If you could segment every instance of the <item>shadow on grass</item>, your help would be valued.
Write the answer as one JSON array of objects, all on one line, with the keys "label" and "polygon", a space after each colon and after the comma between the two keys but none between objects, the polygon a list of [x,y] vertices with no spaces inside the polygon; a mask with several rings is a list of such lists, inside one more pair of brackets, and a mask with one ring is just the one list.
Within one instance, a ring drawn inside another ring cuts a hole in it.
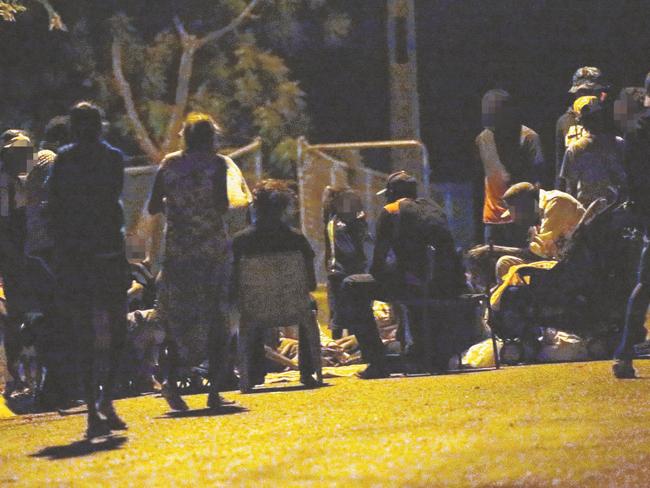
[{"label": "shadow on grass", "polygon": [[262,387],[258,389],[254,389],[246,393],[246,395],[257,394],[271,393],[278,392],[287,392],[309,390],[313,390],[331,386],[330,384],[325,383],[315,386],[298,385],[286,386]]},{"label": "shadow on grass", "polygon": [[156,419],[170,419],[183,418],[206,417],[217,416],[230,415],[248,412],[247,408],[237,405],[225,405],[218,409],[213,409],[207,408],[183,411],[175,411],[169,412],[161,416],[156,417]]},{"label": "shadow on grass", "polygon": [[76,441],[66,445],[54,446],[46,447],[35,453],[30,455],[30,457],[45,458],[52,460],[58,460],[81,457],[98,452],[116,450],[126,443],[127,438],[123,436],[112,436],[93,441],[85,440]]}]

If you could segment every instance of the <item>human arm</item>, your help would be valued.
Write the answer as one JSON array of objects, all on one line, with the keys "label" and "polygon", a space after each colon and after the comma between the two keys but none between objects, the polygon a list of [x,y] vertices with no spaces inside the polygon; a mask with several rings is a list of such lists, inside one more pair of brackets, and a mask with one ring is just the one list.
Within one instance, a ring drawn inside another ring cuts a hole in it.
[{"label": "human arm", "polygon": [[533,132],[528,135],[525,144],[530,166],[530,172],[527,179],[531,183],[540,185],[544,179],[545,163],[541,142],[539,135]]},{"label": "human arm", "polygon": [[566,152],[565,152],[560,170],[558,174],[557,183],[558,189],[570,194],[575,197],[577,194],[577,176],[575,172],[575,158],[573,150],[571,148],[567,148]]},{"label": "human arm", "polygon": [[394,224],[392,216],[386,209],[382,209],[377,221],[377,227],[375,244],[372,262],[370,269],[370,273],[376,278],[386,271],[386,260],[391,247],[392,237],[394,232],[393,230]]},{"label": "human arm", "polygon": [[566,149],[565,142],[564,117],[560,117],[556,123],[555,136],[555,156],[554,187],[557,189],[561,189],[560,182],[560,174],[562,167]]},{"label": "human arm", "polygon": [[566,196],[563,198],[558,197],[548,200],[543,206],[541,221],[539,228],[531,238],[530,251],[537,256],[547,259],[553,259],[557,258],[571,236],[576,226],[584,214],[585,210],[575,199]]}]

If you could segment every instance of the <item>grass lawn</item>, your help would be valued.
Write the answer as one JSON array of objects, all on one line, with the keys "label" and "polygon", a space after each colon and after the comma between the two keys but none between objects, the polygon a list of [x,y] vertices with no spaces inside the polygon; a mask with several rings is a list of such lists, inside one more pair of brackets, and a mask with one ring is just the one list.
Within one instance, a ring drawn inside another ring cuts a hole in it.
[{"label": "grass lawn", "polygon": [[[93,446],[79,441],[85,427],[83,415],[60,416],[51,414],[0,419],[0,485],[25,486],[101,484],[154,486],[241,485],[255,486],[328,485],[369,486],[648,486],[650,482],[650,363],[639,361],[641,380],[614,381],[607,362],[512,367],[497,371],[429,377],[396,378],[363,382],[354,378],[327,379],[329,386],[313,390],[298,390],[294,384],[273,385],[265,392],[246,395],[226,393],[244,408],[215,416],[204,410],[194,410],[183,416],[169,416],[164,401],[150,396],[117,401],[117,408],[131,427],[127,434]],[[187,398],[192,409],[204,408],[205,394]]]}]

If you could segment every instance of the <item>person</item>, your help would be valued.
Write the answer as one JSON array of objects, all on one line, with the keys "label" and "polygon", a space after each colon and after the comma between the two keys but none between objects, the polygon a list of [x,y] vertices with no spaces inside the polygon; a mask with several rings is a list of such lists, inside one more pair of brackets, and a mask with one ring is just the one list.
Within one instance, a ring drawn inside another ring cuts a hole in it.
[{"label": "person", "polygon": [[94,103],[80,101],[70,110],[70,129],[73,143],[60,148],[48,182],[48,212],[53,242],[54,268],[58,293],[58,310],[61,320],[68,320],[74,329],[76,348],[88,412],[86,437],[92,438],[128,428],[114,410],[112,399],[120,355],[126,337],[126,291],[129,285],[123,230],[124,219],[120,200],[124,171],[124,154],[102,139],[102,112]]},{"label": "person", "polygon": [[31,141],[22,130],[10,129],[0,136],[0,271],[6,303],[6,333],[4,343],[9,371],[13,378],[15,388],[21,387],[19,379],[19,373],[16,368],[21,346],[19,330],[25,314],[29,310],[28,296],[29,286],[26,280],[26,261],[24,253],[25,233],[25,174],[30,162],[33,158],[33,147]]},{"label": "person", "polygon": [[25,252],[29,255],[43,260],[45,265],[49,266],[51,257],[52,239],[47,222],[47,189],[46,182],[51,172],[56,156],[56,151],[70,142],[69,127],[69,118],[65,116],[57,116],[50,120],[46,126],[43,140],[40,145],[40,149],[36,154],[35,164],[28,174],[25,185],[27,202],[26,203],[26,233]]},{"label": "person", "polygon": [[636,377],[636,372],[633,366],[634,350],[633,345],[644,340],[646,332],[644,326],[646,312],[650,303],[650,194],[648,190],[650,186],[650,71],[646,77],[645,84],[646,94],[644,102],[645,110],[638,120],[635,130],[631,131],[626,138],[625,155],[625,162],[628,175],[630,196],[633,211],[637,214],[643,223],[643,246],[639,262],[637,282],[630,296],[627,307],[623,334],[619,345],[614,355],[613,373],[615,377],[623,379]]},{"label": "person", "polygon": [[578,114],[574,111],[573,103],[579,98],[583,96],[596,96],[600,102],[605,102],[607,98],[610,87],[607,83],[600,69],[596,67],[583,66],[577,69],[574,74],[572,80],[572,85],[569,90],[569,94],[572,96],[571,103],[565,113],[560,116],[556,122],[555,141],[555,170],[554,174],[555,182],[555,188],[559,189],[559,181],[558,179],[564,158],[565,153],[568,146],[579,139],[584,135],[584,129],[578,121]]},{"label": "person", "polygon": [[505,192],[503,199],[508,208],[504,213],[515,223],[531,230],[528,245],[520,248],[511,248],[497,249],[506,253],[498,259],[496,266],[496,278],[500,282],[512,266],[543,260],[558,260],[561,256],[569,243],[573,233],[585,213],[585,209],[573,196],[557,190],[545,191],[528,182],[521,182],[512,186]]},{"label": "person", "polygon": [[503,194],[510,185],[523,181],[539,182],[544,168],[544,160],[539,136],[535,131],[521,124],[517,108],[509,93],[499,89],[494,89],[487,92],[482,99],[482,112],[484,129],[477,137],[475,142],[484,172],[485,180],[484,184],[485,190],[483,210],[483,219],[485,231],[485,243],[508,246],[519,246],[525,242],[526,230],[512,223],[508,218],[502,216],[506,209],[502,200]]},{"label": "person", "polygon": [[342,339],[344,327],[339,318],[340,313],[341,287],[343,280],[349,275],[364,273],[366,268],[366,258],[364,246],[368,233],[365,213],[358,193],[348,188],[335,188],[328,186],[325,190],[325,195],[323,208],[325,228],[325,263],[327,274],[327,292],[330,315],[329,327],[333,340]]},{"label": "person", "polygon": [[622,138],[617,136],[608,130],[609,125],[606,120],[607,113],[601,102],[594,96],[584,96],[577,99],[574,104],[574,111],[577,115],[577,120],[586,131],[581,138],[569,144],[559,174],[560,188],[575,197],[586,209],[593,202],[601,198],[610,203],[625,194],[627,184],[625,170],[623,166],[623,152],[624,142]]},{"label": "person", "polygon": [[[444,212],[434,201],[417,197],[417,182],[413,176],[404,171],[399,171],[388,176],[385,190],[379,192],[386,195],[386,204],[378,217],[375,244],[370,273],[349,276],[343,280],[343,301],[344,319],[356,337],[364,359],[369,366],[357,376],[363,379],[381,378],[388,376],[384,347],[375,323],[372,307],[373,300],[389,301],[419,297],[425,287],[429,288],[429,297],[443,298],[459,296],[464,289],[464,274]],[[424,325],[418,319],[410,321],[410,331],[414,341],[405,354],[413,369],[420,371],[430,371],[441,368],[447,352],[440,350],[436,351],[437,366],[424,364],[425,348],[432,346],[424,343]],[[433,282],[428,283],[429,246],[435,247],[435,259],[433,265]]]},{"label": "person", "polygon": [[[243,258],[262,254],[298,251],[302,254],[307,272],[310,291],[315,291],[316,285],[314,262],[314,251],[304,235],[284,222],[284,216],[291,201],[295,199],[295,194],[284,181],[269,179],[260,181],[253,190],[254,222],[245,229],[235,235],[232,243],[233,255],[233,279],[231,285],[232,302],[236,301],[236,297],[238,269]],[[251,375],[254,384],[262,384],[266,373],[263,363],[265,354],[263,336],[253,338]],[[300,341],[299,346],[301,382],[307,386],[314,386],[317,382],[313,377],[313,366],[309,361],[310,356],[307,341]]]},{"label": "person", "polygon": [[157,297],[158,301],[158,318],[167,335],[170,366],[162,385],[162,395],[173,410],[187,410],[188,406],[180,396],[177,385],[181,370],[198,366],[208,357],[210,389],[207,402],[208,408],[216,409],[227,402],[219,394],[220,377],[228,343],[228,336],[224,302],[228,276],[228,250],[223,218],[228,209],[226,161],[215,150],[222,130],[208,114],[192,112],[186,118],[182,132],[186,149],[165,156],[155,178],[148,206],[150,215],[166,212],[167,222],[165,235],[166,245]]},{"label": "person", "polygon": [[58,313],[56,305],[56,281],[53,272],[53,240],[48,218],[48,193],[47,182],[56,158],[56,151],[70,142],[69,125],[69,116],[57,116],[50,120],[45,128],[44,138],[36,155],[35,163],[27,175],[25,183],[26,203],[26,228],[25,251],[27,259],[27,270],[31,290],[37,297],[34,312],[40,315],[40,330],[34,332],[37,338],[37,350],[45,365],[46,374],[37,398],[40,408],[47,410],[66,407],[78,401],[79,385],[75,364],[66,358],[74,356],[74,347],[71,348],[73,333],[67,320],[58,320]]}]

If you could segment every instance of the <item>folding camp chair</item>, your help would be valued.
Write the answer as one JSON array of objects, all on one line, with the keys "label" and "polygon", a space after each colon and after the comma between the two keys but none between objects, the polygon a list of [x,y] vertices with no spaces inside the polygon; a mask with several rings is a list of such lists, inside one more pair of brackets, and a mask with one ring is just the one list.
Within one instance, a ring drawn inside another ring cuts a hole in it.
[{"label": "folding camp chair", "polygon": [[[299,252],[272,253],[241,258],[238,268],[238,301],[240,316],[238,347],[238,364],[240,379],[240,389],[242,393],[250,392],[253,386],[250,378],[251,348],[251,341],[255,335],[255,329],[297,325],[299,329],[299,341],[307,340],[309,347],[312,366],[318,383],[322,383],[321,353],[320,336],[317,322],[311,308],[307,272],[303,255]],[[299,357],[301,362],[307,358]]]}]

